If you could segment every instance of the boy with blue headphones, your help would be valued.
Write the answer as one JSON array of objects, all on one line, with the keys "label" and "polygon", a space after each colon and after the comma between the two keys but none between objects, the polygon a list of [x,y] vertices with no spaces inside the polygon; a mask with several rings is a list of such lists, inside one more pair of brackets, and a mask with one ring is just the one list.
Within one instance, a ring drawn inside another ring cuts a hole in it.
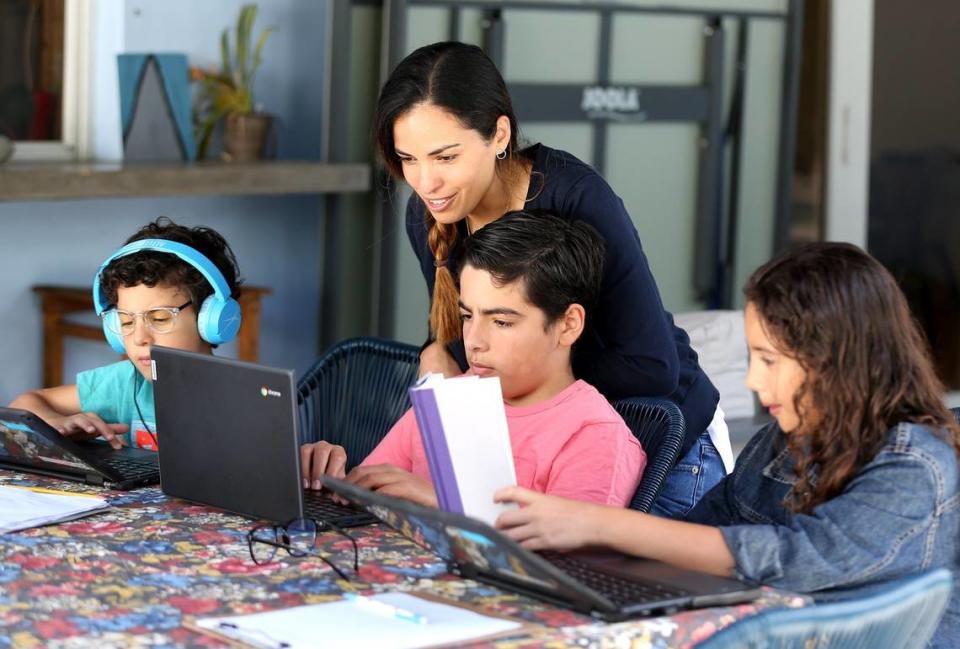
[{"label": "boy with blue headphones", "polygon": [[224,237],[210,228],[181,226],[162,216],[130,237],[126,245],[107,258],[97,271],[93,283],[94,305],[103,322],[104,333],[113,350],[126,355],[127,360],[77,374],[77,384],[31,391],[17,397],[10,406],[30,410],[66,436],[81,439],[101,436],[117,449],[124,443],[153,450],[157,449],[150,350],[153,344],[201,353],[212,353],[213,348],[234,338],[240,327],[240,309],[237,300],[241,282],[235,257]]}]

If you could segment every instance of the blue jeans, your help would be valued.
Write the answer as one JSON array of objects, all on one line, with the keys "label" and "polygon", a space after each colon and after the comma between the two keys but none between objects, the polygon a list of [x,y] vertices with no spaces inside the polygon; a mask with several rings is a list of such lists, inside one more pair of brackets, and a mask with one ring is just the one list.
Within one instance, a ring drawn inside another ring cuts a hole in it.
[{"label": "blue jeans", "polygon": [[706,430],[694,443],[690,449],[667,475],[664,487],[649,513],[663,517],[676,519],[683,518],[704,495],[724,478],[726,474],[720,455],[710,438]]}]

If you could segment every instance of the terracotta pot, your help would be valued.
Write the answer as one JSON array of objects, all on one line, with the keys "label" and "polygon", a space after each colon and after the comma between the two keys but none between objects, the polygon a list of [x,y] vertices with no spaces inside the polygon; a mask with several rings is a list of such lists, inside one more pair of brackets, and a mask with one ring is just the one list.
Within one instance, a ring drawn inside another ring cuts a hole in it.
[{"label": "terracotta pot", "polygon": [[253,114],[247,115],[233,114],[228,116],[227,115],[223,141],[225,159],[233,161],[253,161],[261,158],[267,134],[271,125],[272,117],[266,114]]}]

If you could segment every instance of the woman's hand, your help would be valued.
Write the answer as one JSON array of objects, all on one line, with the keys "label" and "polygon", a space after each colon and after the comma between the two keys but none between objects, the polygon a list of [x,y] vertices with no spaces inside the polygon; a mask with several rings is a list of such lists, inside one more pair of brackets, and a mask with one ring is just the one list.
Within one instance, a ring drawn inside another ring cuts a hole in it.
[{"label": "woman's hand", "polygon": [[496,522],[496,527],[526,548],[533,550],[549,549],[568,550],[599,543],[598,526],[603,524],[593,520],[602,516],[604,508],[598,505],[547,495],[517,486],[512,486],[498,490],[493,497],[496,502],[511,502],[520,505],[518,509],[501,513]]},{"label": "woman's hand", "polygon": [[431,372],[441,374],[446,377],[454,377],[462,374],[462,370],[454,359],[442,345],[435,341],[423,349],[420,355],[419,377],[421,377]]},{"label": "woman's hand", "polygon": [[347,459],[346,451],[342,446],[334,445],[324,441],[301,445],[301,463],[304,488],[318,490],[322,488],[321,477],[325,474],[338,478],[344,478]]},{"label": "woman's hand", "polygon": [[94,412],[83,412],[78,414],[48,418],[47,422],[62,435],[67,438],[75,440],[86,440],[102,436],[113,448],[118,449],[122,447],[124,443],[122,436],[128,432],[129,428],[128,424],[108,424]]},{"label": "woman's hand", "polygon": [[402,498],[420,504],[432,507],[438,507],[437,497],[432,484],[426,480],[391,464],[379,464],[381,465],[359,466],[354,468],[345,479],[362,487],[387,495]]}]

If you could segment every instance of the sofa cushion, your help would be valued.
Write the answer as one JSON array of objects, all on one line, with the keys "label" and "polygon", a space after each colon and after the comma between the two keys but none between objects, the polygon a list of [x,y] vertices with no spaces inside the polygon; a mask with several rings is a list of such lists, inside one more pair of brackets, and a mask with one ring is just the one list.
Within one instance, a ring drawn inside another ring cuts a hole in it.
[{"label": "sofa cushion", "polygon": [[698,353],[700,366],[720,392],[720,405],[727,419],[749,418],[755,414],[755,401],[752,393],[745,384],[748,362],[748,356],[744,330],[743,310],[709,310],[675,314],[675,323],[689,334],[691,347]]}]

